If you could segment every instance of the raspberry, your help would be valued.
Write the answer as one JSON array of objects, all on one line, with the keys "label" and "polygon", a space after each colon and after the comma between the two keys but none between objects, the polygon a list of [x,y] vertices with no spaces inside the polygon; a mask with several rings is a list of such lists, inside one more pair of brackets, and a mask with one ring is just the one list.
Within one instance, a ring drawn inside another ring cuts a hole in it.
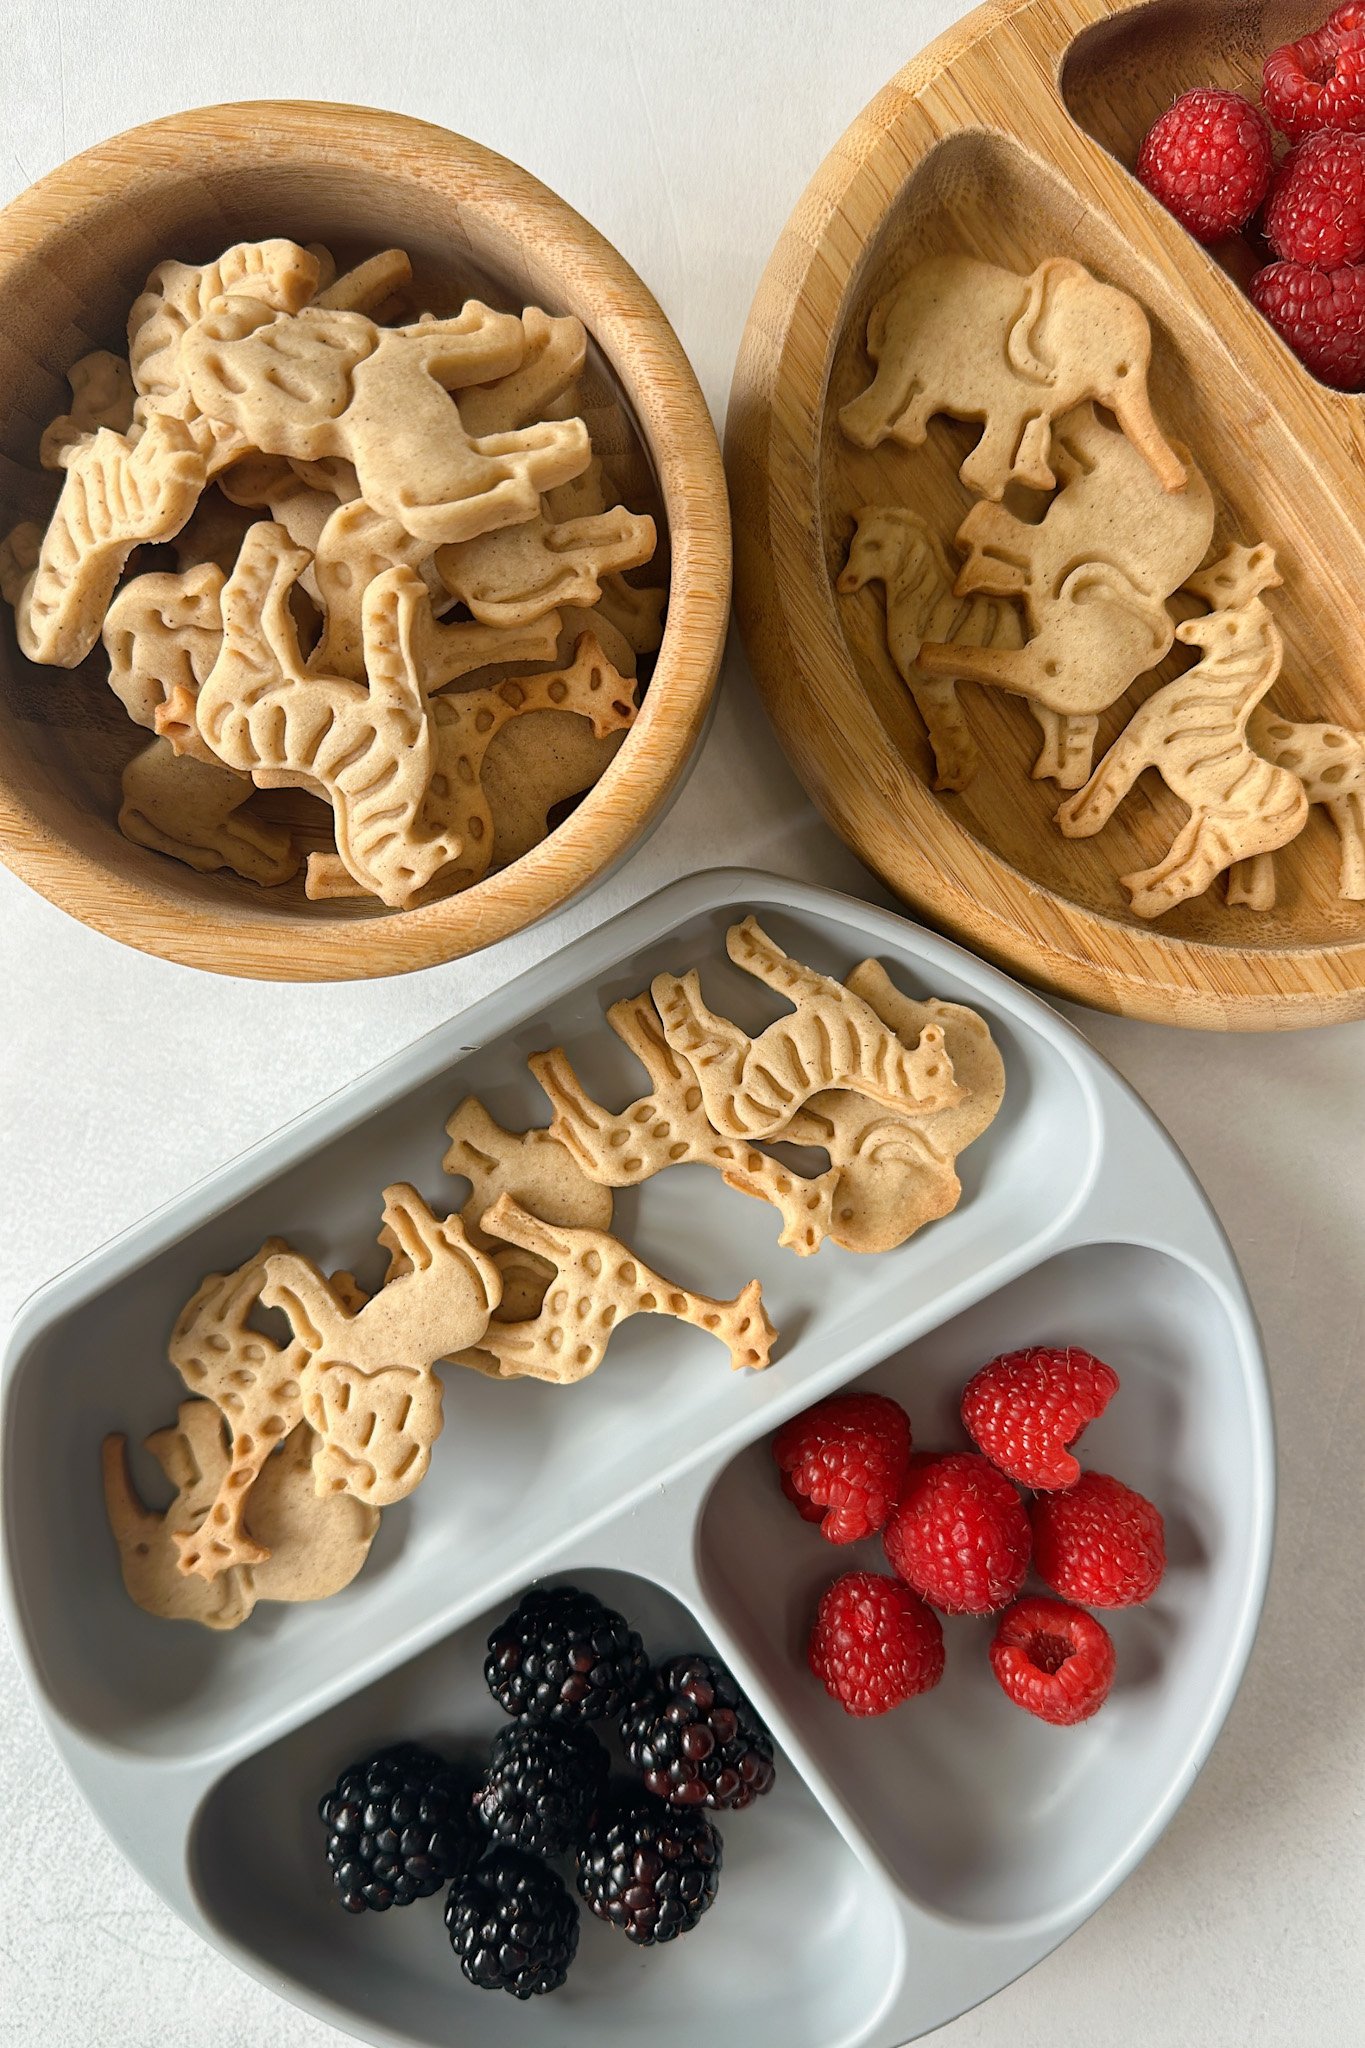
[{"label": "raspberry", "polygon": [[1251,280],[1250,297],[1310,372],[1331,387],[1352,392],[1365,389],[1365,266],[1347,266],[1326,272],[1295,263],[1279,262],[1260,270]]},{"label": "raspberry", "polygon": [[1319,30],[1274,51],[1264,62],[1262,100],[1271,120],[1293,143],[1320,129],[1359,131],[1365,128],[1365,8],[1352,0],[1336,10]]},{"label": "raspberry", "polygon": [[1030,1596],[1016,1602],[1000,1618],[990,1648],[990,1661],[998,1683],[1015,1704],[1045,1721],[1058,1726],[1074,1725],[1094,1714],[1107,1698],[1114,1677],[1115,1655],[1112,1639],[1102,1624],[1081,1609],[1044,1596]]},{"label": "raspberry", "polygon": [[781,1490],[785,1498],[792,1503],[803,1520],[812,1523],[823,1523],[826,1511],[822,1505],[806,1498],[797,1488],[790,1474],[786,1472],[780,1472],[779,1477]]},{"label": "raspberry", "polygon": [[1214,242],[1243,228],[1264,199],[1271,173],[1273,154],[1271,131],[1263,113],[1242,96],[1230,91],[1200,88],[1186,92],[1153,124],[1142,143],[1135,172],[1139,180],[1200,242]]},{"label": "raspberry", "polygon": [[965,1387],[961,1405],[962,1420],[973,1441],[1000,1471],[1020,1485],[1049,1490],[1071,1487],[1080,1476],[1080,1467],[1068,1448],[1103,1411],[1120,1386],[1116,1372],[1084,1349],[1039,1346],[1001,1355],[980,1370]]},{"label": "raspberry", "polygon": [[[833,1543],[854,1542],[881,1530],[904,1482],[911,1444],[910,1423],[903,1409],[893,1400],[878,1394],[845,1394],[822,1401],[785,1424],[774,1437],[772,1448],[788,1499],[800,1497],[824,1510],[822,1534]],[[801,1507],[803,1518],[814,1521],[818,1517]]]},{"label": "raspberry", "polygon": [[1032,1516],[1035,1569],[1048,1586],[1066,1598],[1102,1608],[1122,1607],[1147,1601],[1160,1583],[1165,1569],[1164,1523],[1153,1503],[1109,1475],[1088,1471],[1070,1492],[1043,1496],[1032,1504]]},{"label": "raspberry", "polygon": [[1328,131],[1309,136],[1294,150],[1277,180],[1265,217],[1265,236],[1276,255],[1284,260],[1330,270],[1358,262],[1365,253],[1365,134]]},{"label": "raspberry", "polygon": [[896,1579],[868,1572],[851,1572],[836,1580],[822,1596],[807,1652],[811,1670],[850,1716],[879,1715],[938,1684],[945,1668],[942,1625],[924,1602]]},{"label": "raspberry", "polygon": [[1028,1567],[1030,1548],[1029,1521],[1016,1490],[986,1459],[972,1452],[912,1459],[905,1489],[883,1532],[886,1555],[896,1573],[927,1600],[945,1612],[986,1614],[1006,1605],[1019,1591]]}]

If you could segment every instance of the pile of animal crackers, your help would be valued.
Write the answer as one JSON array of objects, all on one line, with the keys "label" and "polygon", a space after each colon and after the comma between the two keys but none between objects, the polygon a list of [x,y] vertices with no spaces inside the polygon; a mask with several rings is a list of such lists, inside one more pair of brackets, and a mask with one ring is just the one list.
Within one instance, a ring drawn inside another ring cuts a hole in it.
[{"label": "pile of animal crackers", "polygon": [[[1135,914],[1151,919],[1204,892],[1226,870],[1228,903],[1270,910],[1277,894],[1273,856],[1304,828],[1311,805],[1325,805],[1340,838],[1339,896],[1365,900],[1365,732],[1286,719],[1264,701],[1280,673],[1283,645],[1265,594],[1280,583],[1271,547],[1233,545],[1212,556],[1214,498],[1189,452],[1167,439],[1147,395],[1151,337],[1142,306],[1066,257],[1047,258],[1028,277],[961,254],[921,261],[873,309],[866,338],[876,375],[839,413],[843,434],[864,450],[889,441],[920,448],[935,414],[981,424],[982,434],[958,472],[978,501],[950,538],[898,503],[862,507],[838,590],[883,586],[889,651],[927,726],[940,791],[966,788],[979,760],[956,688],[964,680],[1021,696],[1043,733],[1033,773],[1070,792],[1055,821],[1069,839],[1098,834],[1147,768],[1155,769],[1190,814],[1160,862],[1120,878]],[[1179,640],[1198,649],[1197,664],[1148,695],[1096,767],[1092,762],[1099,721]],[[1004,500],[1017,490],[1050,494],[1040,516],[1021,516]],[[1169,601],[1182,591],[1206,609],[1178,625]]]},{"label": "pile of animal crackers", "polygon": [[[459,1213],[439,1218],[410,1184],[386,1188],[380,1242],[390,1257],[384,1284],[369,1299],[349,1272],[326,1273],[275,1237],[233,1272],[208,1276],[176,1319],[168,1352],[191,1397],[147,1445],[177,1492],[163,1512],[146,1508],[135,1491],[122,1435],[104,1443],[105,1500],[130,1596],[149,1613],[223,1629],[240,1624],[258,1600],[319,1599],[349,1583],[365,1560],[383,1508],[408,1497],[427,1472],[443,1417],[439,1361],[505,1380],[576,1384],[598,1368],[615,1328],[638,1313],[668,1314],[717,1337],[737,1367],[766,1368],[775,1336],[756,1279],[729,1301],[695,1293],[653,1270],[611,1231],[614,1192],[683,1162],[711,1166],[731,1189],[768,1202],[781,1214],[780,1244],[805,1257],[828,1240],[852,1252],[886,1252],[955,1207],[961,1192],[954,1160],[992,1122],[1004,1094],[1004,1068],[984,1019],[963,1006],[905,996],[876,961],[862,961],[842,984],[792,959],[749,917],[729,931],[726,949],[735,964],[792,1006],[755,1038],[705,1004],[697,973],[656,975],[647,991],[608,1008],[611,1029],[644,1069],[649,1091],[618,1112],[591,1099],[561,1047],[533,1056],[529,1063],[553,1110],[548,1126],[508,1132],[471,1096],[450,1117],[445,1168],[471,1187]],[[828,1168],[808,1178],[762,1148],[776,1140],[825,1150]],[[284,1311],[290,1339],[280,1344],[252,1319],[259,1309]]]},{"label": "pile of animal crackers", "polygon": [[[306,858],[308,897],[369,897],[398,910],[468,887],[544,838],[549,813],[600,778],[636,713],[636,657],[659,645],[665,591],[624,580],[656,553],[655,522],[620,505],[574,404],[587,350],[583,324],[530,307],[518,316],[470,299],[457,314],[383,326],[375,316],[403,308],[412,272],[406,253],[391,249],[338,276],[329,251],[281,239],[234,245],[211,264],[160,263],[129,314],[127,360],[100,350],[71,368],[72,407],[43,433],[39,459],[65,476],[47,529],[25,522],[0,543],[0,589],[14,607],[19,647],[32,662],[75,668],[103,638],[111,686],[134,721],[157,736],[125,769],[119,825],[127,837],[204,871],[223,867],[264,886],[290,881],[302,862],[299,836],[256,805],[256,790],[300,789],[330,806],[332,834]],[[145,548],[170,545],[177,565],[124,576]]]}]

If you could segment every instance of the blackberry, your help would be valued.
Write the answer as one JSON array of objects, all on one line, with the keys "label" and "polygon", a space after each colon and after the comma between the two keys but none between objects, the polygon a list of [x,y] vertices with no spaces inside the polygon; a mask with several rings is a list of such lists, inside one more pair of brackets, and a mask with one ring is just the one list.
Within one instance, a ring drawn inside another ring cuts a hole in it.
[{"label": "blackberry", "polygon": [[491,1693],[507,1713],[537,1720],[586,1721],[619,1716],[648,1680],[649,1666],[639,1635],[617,1614],[592,1595],[568,1586],[532,1589],[489,1639],[484,1674]]},{"label": "blackberry", "polygon": [[474,1795],[474,1811],[497,1840],[509,1842],[533,1854],[551,1858],[576,1848],[606,1787],[609,1766],[606,1752],[589,1727],[569,1725],[546,1725],[520,1720],[504,1728],[495,1739],[488,1768]]},{"label": "blackberry", "polygon": [[775,1775],[771,1737],[724,1665],[699,1653],[676,1657],[657,1669],[650,1689],[621,1717],[620,1732],[629,1762],[643,1774],[646,1787],[673,1807],[740,1810],[771,1788]]},{"label": "blackberry", "polygon": [[445,1906],[445,1923],[464,1976],[478,1988],[505,1991],[521,2000],[552,1991],[563,1984],[579,1943],[579,1910],[560,1877],[546,1865],[510,1846],[493,1847],[472,1872],[453,1883]]},{"label": "blackberry", "polygon": [[341,1904],[348,1912],[383,1911],[435,1893],[445,1882],[464,1873],[476,1859],[482,1846],[469,1810],[467,1781],[442,1758],[415,1743],[402,1743],[347,1768],[319,1802],[318,1815],[328,1831],[327,1856]]},{"label": "blackberry", "polygon": [[722,1859],[722,1839],[701,1811],[679,1812],[650,1796],[637,1796],[606,1814],[591,1830],[577,1856],[577,1888],[594,1915],[622,1929],[628,1939],[642,1946],[671,1940],[695,1927],[716,1896]]}]

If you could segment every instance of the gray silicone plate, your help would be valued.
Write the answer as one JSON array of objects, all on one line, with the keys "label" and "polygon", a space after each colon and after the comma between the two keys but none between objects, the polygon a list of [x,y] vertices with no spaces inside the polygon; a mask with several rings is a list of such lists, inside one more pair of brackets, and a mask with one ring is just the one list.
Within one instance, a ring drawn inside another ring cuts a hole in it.
[{"label": "gray silicone plate", "polygon": [[[891,2048],[986,1997],[1070,1933],[1134,1867],[1188,1790],[1229,1708],[1252,1641],[1268,1568],[1273,1512],[1273,1436],[1259,1339],[1234,1259],[1192,1175],[1154,1119],[1072,1028],[1001,975],[901,919],[820,890],[725,870],[677,884],[580,940],[242,1157],[42,1290],[14,1326],[3,1389],[7,1586],[17,1642],[58,1746],[101,1820],[132,1862],[193,1926],[282,1994],[375,2044],[596,2044],[782,2041],[784,2048]],[[628,1323],[596,1377],[572,1390],[446,1373],[446,1426],[430,1475],[410,1505],[387,1512],[367,1568],[345,1594],[315,1607],[267,1607],[225,1637],[146,1618],[124,1597],[99,1495],[97,1444],[111,1427],[139,1438],[170,1417],[181,1389],[164,1358],[171,1316],[204,1271],[236,1264],[272,1230],[376,1283],[379,1188],[402,1177],[447,1207],[460,1193],[441,1173],[444,1117],[472,1089],[507,1123],[545,1117],[522,1056],[562,1041],[592,1086],[625,1102],[641,1079],[602,1021],[603,1004],[695,964],[713,1003],[755,1028],[782,1008],[725,961],[725,926],[750,908],[795,955],[835,974],[873,953],[907,990],[970,1002],[989,1017],[1009,1073],[1003,1114],[964,1159],[961,1207],[892,1255],[864,1261],[829,1246],[805,1261],[778,1249],[776,1212],[685,1166],[618,1198],[621,1233],[662,1270],[721,1295],[758,1273],[782,1338],[773,1370],[733,1376],[714,1341],[659,1317]],[[482,1637],[513,1595],[540,1575],[573,1577],[635,1617],[657,1655],[709,1641],[730,1663],[772,1728],[781,1752],[774,1795],[724,1824],[726,1865],[718,1909],[678,1947],[643,1954],[588,1918],[566,1990],[525,2007],[466,1987],[446,1946],[437,1903],[353,1921],[329,1897],[313,1801],[338,1768],[371,1744],[404,1736],[486,1739],[498,1717],[481,1685]],[[1091,1346],[1119,1368],[1123,1392],[1086,1441],[1086,1458],[1156,1497],[1166,1514],[1172,1565],[1152,1605],[1113,1617],[1120,1677],[1104,1713],[1076,1731],[1046,1728],[1005,1702],[988,1671],[985,1623],[949,1622],[947,1678],[934,1693],[874,1723],[847,1720],[804,1670],[804,1636],[820,1586],[879,1549],[831,1550],[780,1501],[766,1445],[775,1424],[825,1392],[866,1381],[904,1399],[921,1446],[954,1443],[954,1397],[969,1371],[999,1350],[1049,1338]]]}]

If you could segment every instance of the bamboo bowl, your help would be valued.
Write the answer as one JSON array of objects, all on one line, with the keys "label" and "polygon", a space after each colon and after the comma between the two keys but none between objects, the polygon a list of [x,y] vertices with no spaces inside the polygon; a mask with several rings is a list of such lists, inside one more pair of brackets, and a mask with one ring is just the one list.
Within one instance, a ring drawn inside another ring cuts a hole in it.
[{"label": "bamboo bowl", "polygon": [[473,294],[518,310],[528,302],[582,318],[592,340],[588,371],[616,393],[671,569],[667,625],[638,720],[601,780],[541,846],[460,895],[406,912],[305,901],[301,880],[271,891],[223,874],[202,875],[124,840],[115,827],[121,767],[146,739],[103,684],[100,649],[77,671],[33,668],[18,653],[7,611],[0,643],[0,857],[27,883],[72,915],[121,941],[196,967],[263,978],[341,980],[408,971],[466,955],[539,921],[600,880],[644,832],[677,787],[697,748],[718,670],[728,615],[731,558],[723,470],[708,410],[680,344],[655,300],[616,250],[564,202],[520,168],[474,142],[417,120],[364,108],[291,101],[216,106],[162,120],[101,143],[44,178],[0,214],[0,506],[6,521],[41,515],[32,496],[41,427],[66,405],[65,369],[93,346],[121,347],[126,312],[152,265],[166,256],[202,261],[233,241],[280,234],[328,244],[343,262],[395,243],[411,252],[417,283],[447,300]]},{"label": "bamboo bowl", "polygon": [[[1124,10],[1109,0],[995,0],[909,63],[855,122],[810,183],[774,252],[754,302],[734,380],[727,430],[740,627],[772,720],[804,784],[837,832],[906,901],[976,949],[1056,993],[1131,1016],[1212,1028],[1288,1028],[1365,1015],[1365,904],[1337,897],[1337,843],[1323,809],[1275,860],[1279,903],[1271,913],[1227,908],[1220,886],[1149,924],[1131,914],[1117,876],[1159,859],[1187,815],[1150,773],[1097,839],[1067,841],[1052,822],[1060,793],[1029,775],[1037,735],[1023,702],[966,685],[961,694],[984,764],[965,792],[936,796],[926,732],[888,653],[879,594],[835,595],[858,507],[871,501],[909,504],[948,540],[971,502],[956,476],[973,431],[936,419],[925,448],[858,450],[838,431],[837,411],[871,376],[864,341],[869,310],[886,287],[922,256],[957,250],[1025,272],[1048,254],[1068,254],[1143,301],[1153,328],[1152,399],[1168,431],[1191,448],[1217,501],[1215,544],[1270,542],[1285,582],[1273,599],[1287,652],[1271,701],[1287,715],[1365,728],[1365,666],[1358,621],[1365,566],[1365,402],[1327,390],[1300,366],[1233,281],[1251,269],[1251,250],[1235,244],[1211,257],[1138,186],[1130,171],[1147,124],[1183,87],[1213,82],[1255,91],[1261,55],[1319,18],[1314,1],[1265,7],[1165,0]],[[1096,760],[1152,686],[1148,679],[1102,719]]]}]

